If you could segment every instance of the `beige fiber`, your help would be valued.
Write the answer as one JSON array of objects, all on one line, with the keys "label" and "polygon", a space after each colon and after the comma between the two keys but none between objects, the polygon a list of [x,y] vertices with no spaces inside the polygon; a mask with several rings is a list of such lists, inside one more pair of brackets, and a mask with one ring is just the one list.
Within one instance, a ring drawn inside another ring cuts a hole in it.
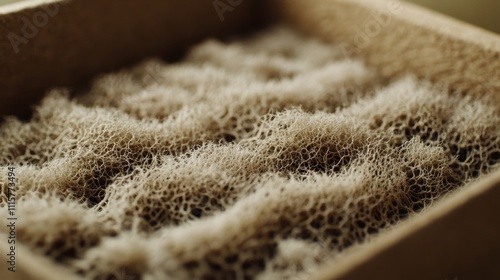
[{"label": "beige fiber", "polygon": [[[94,279],[304,279],[321,264],[344,253],[345,249],[360,246],[398,223],[426,209],[448,194],[497,169],[500,163],[500,108],[485,97],[471,97],[453,94],[445,84],[431,83],[410,77],[388,80],[359,60],[346,57],[341,48],[319,42],[284,27],[276,27],[252,37],[225,42],[209,40],[194,47],[182,61],[170,65],[154,58],[129,69],[99,77],[85,93],[69,89],[52,89],[38,107],[32,119],[25,123],[11,116],[0,127],[0,166],[17,165],[18,189],[18,240],[36,252],[68,267],[77,275]],[[1,205],[5,206],[6,187],[3,183]],[[7,182],[4,171],[0,176],[0,182]],[[0,211],[0,219],[5,219],[6,211]]]}]

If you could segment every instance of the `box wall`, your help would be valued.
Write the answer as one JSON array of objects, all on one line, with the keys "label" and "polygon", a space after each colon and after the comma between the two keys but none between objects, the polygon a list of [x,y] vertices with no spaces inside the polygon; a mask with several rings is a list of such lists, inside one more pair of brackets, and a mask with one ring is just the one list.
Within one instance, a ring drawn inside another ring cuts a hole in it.
[{"label": "box wall", "polygon": [[39,100],[47,88],[57,86],[73,86],[81,84],[101,73],[129,65],[149,56],[160,56],[168,58],[177,58],[188,45],[210,36],[223,36],[241,32],[258,24],[257,1],[243,1],[230,12],[224,13],[222,22],[211,0],[146,0],[142,1],[126,0],[73,0],[69,1],[57,1],[2,14],[9,6],[0,6],[0,115],[29,113],[30,105]]},{"label": "box wall", "polygon": [[500,268],[497,263],[500,258],[500,243],[498,238],[500,234],[500,224],[498,220],[500,191],[500,170],[478,182],[456,192],[425,212],[402,223],[385,235],[379,236],[374,242],[355,252],[334,265],[326,263],[318,272],[313,279],[323,280],[330,279],[406,279],[411,280],[430,279],[428,280],[500,279]]},{"label": "box wall", "polygon": [[282,20],[309,34],[313,34],[325,41],[340,44],[347,56],[358,56],[386,77],[395,78],[408,73],[435,82],[441,82],[450,85],[450,91],[479,96],[489,96],[493,102],[500,103],[500,36],[409,3],[392,0],[313,0],[309,1],[295,0],[274,0],[268,3],[269,14]]}]

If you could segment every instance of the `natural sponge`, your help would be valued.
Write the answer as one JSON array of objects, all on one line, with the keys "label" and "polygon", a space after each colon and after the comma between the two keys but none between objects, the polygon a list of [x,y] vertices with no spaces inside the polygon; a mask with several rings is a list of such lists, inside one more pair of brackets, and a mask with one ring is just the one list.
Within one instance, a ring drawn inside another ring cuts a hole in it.
[{"label": "natural sponge", "polygon": [[[456,95],[444,87],[409,77],[392,81],[382,79],[361,61],[344,57],[340,48],[304,37],[285,27],[279,27],[253,37],[227,42],[209,40],[193,48],[181,62],[170,64],[154,59],[125,70],[100,77],[93,82],[89,90],[79,95],[72,94],[71,89],[53,89],[36,109],[32,120],[26,123],[9,116],[0,126],[0,167],[16,166],[19,225],[18,240],[48,258],[65,265],[86,279],[225,279],[303,279],[321,263],[388,230],[402,220],[417,214],[456,189],[500,167],[500,107],[484,98]],[[6,172],[0,172],[1,206],[6,207],[7,187]],[[0,211],[3,220],[7,211]]]}]

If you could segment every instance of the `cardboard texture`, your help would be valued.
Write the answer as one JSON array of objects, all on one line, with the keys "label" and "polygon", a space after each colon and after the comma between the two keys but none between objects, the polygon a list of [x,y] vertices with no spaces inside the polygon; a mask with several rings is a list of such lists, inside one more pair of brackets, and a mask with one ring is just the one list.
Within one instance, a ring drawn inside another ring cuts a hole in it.
[{"label": "cardboard texture", "polygon": [[[298,0],[244,1],[221,22],[210,1],[189,1],[74,0],[64,4],[52,1],[29,1],[21,5],[0,7],[0,111],[2,115],[25,113],[43,94],[43,90],[53,86],[78,85],[100,73],[130,64],[150,55],[173,57],[189,45],[207,36],[236,34],[262,23],[262,14],[272,21],[285,22],[300,30],[330,42],[342,44],[347,54],[361,57],[389,80],[408,73],[437,82],[447,83],[456,94],[471,94],[491,99],[492,103],[500,104],[500,94],[486,94],[500,91],[500,36],[407,3],[378,0]],[[500,223],[497,216],[500,211],[500,171],[452,195],[431,209],[401,224],[360,251],[354,251],[333,267],[326,264],[314,275],[315,279],[500,279],[500,269],[497,264],[500,259]],[[0,279],[71,279],[63,267],[34,255],[24,248],[18,247],[21,262],[16,275],[1,269]],[[17,54],[8,36],[11,31],[21,35],[24,23],[23,18],[33,19],[36,12],[59,11],[24,44],[17,46],[22,50]],[[5,255],[6,246],[0,246],[1,254]]]}]

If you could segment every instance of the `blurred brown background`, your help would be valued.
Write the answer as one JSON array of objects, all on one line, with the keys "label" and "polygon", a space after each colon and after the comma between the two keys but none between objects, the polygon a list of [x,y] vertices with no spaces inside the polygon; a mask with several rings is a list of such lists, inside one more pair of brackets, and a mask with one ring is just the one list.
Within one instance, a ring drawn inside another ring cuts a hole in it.
[{"label": "blurred brown background", "polygon": [[7,4],[15,2],[19,2],[21,0],[0,0],[0,5],[5,4]]},{"label": "blurred brown background", "polygon": [[[416,3],[431,8],[435,10],[452,16],[500,34],[500,0],[407,0],[405,1]],[[0,0],[0,5],[21,1],[27,1],[25,0]]]},{"label": "blurred brown background", "polygon": [[407,0],[406,1],[418,4],[452,16],[459,19],[463,20],[497,33],[500,33],[500,0]]}]

